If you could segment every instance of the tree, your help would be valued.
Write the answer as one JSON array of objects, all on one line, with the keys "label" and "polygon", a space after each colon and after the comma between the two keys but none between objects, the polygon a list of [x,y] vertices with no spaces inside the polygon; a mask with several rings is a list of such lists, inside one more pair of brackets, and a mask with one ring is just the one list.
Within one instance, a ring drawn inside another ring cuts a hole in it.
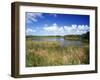
[{"label": "tree", "polygon": [[82,39],[88,40],[89,42],[89,34],[91,33],[88,32],[82,35]]}]

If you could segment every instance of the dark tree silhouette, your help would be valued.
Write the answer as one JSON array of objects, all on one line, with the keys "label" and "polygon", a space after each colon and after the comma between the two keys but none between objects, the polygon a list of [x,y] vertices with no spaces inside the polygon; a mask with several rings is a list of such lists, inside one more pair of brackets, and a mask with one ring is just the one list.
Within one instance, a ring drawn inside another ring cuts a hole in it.
[{"label": "dark tree silhouette", "polygon": [[84,39],[88,39],[89,41],[89,35],[90,33],[88,31],[87,33],[82,35],[83,40]]}]

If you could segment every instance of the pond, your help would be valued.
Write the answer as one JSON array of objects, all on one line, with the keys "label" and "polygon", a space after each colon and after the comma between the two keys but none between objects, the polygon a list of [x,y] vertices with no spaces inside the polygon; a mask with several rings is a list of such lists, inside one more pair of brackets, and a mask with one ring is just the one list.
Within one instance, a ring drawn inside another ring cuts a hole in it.
[{"label": "pond", "polygon": [[60,45],[60,46],[64,47],[62,46],[83,46],[84,43],[80,40],[67,40],[63,38],[59,37],[60,38],[33,38],[33,41],[40,41],[38,42],[43,41],[57,41]]}]

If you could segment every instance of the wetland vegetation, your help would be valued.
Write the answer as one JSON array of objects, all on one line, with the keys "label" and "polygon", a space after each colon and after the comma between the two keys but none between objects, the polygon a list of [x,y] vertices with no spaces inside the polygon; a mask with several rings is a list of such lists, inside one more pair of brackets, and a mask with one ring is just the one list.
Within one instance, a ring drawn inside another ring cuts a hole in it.
[{"label": "wetland vegetation", "polygon": [[[26,65],[27,67],[38,66],[52,66],[65,65],[69,65],[84,64],[89,64],[89,45],[88,33],[80,36],[79,35],[75,36],[77,35],[59,36],[27,36],[26,39]],[[86,37],[87,35],[88,37]],[[84,41],[85,39],[85,43]]]}]

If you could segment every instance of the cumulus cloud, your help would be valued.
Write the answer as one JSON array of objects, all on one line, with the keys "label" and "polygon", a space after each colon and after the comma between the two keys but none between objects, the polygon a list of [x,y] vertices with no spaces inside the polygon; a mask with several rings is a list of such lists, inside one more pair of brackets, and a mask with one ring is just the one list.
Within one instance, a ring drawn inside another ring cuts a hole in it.
[{"label": "cumulus cloud", "polygon": [[69,33],[70,34],[83,34],[87,32],[88,30],[89,32],[89,26],[85,25],[71,25],[70,27],[68,26],[64,26],[65,31]]},{"label": "cumulus cloud", "polygon": [[88,30],[89,32],[89,26],[85,25],[78,25],[74,24],[69,26],[59,26],[55,23],[53,24],[50,26],[49,27],[46,23],[45,26],[44,25],[43,30],[51,34],[51,35],[55,34],[56,35],[64,35],[75,34],[80,35],[86,33]]},{"label": "cumulus cloud", "polygon": [[[26,34],[29,35],[37,34],[40,35],[63,35],[61,36],[66,35],[80,35],[85,33],[89,31],[89,26],[87,25],[78,25],[74,24],[69,26],[65,25],[67,26],[60,26],[56,23],[53,24],[49,26],[48,24],[43,25],[45,26],[43,27],[39,28],[41,27],[36,28],[32,29],[34,28],[27,28],[26,30]],[[38,33],[36,32],[39,31]]]},{"label": "cumulus cloud", "polygon": [[48,27],[45,23],[45,27],[43,27],[44,30],[50,32],[57,31],[59,28],[55,22],[53,25],[49,26]]},{"label": "cumulus cloud", "polygon": [[49,33],[53,35],[53,34],[57,35],[61,35],[64,31],[63,27],[59,27],[56,23],[52,24],[51,26],[47,26],[47,24],[44,28],[43,26],[43,30],[44,30]]},{"label": "cumulus cloud", "polygon": [[36,13],[28,12],[30,13],[26,13],[26,22],[28,23],[33,22],[37,22],[39,20],[36,18],[43,18],[43,17],[42,13]]},{"label": "cumulus cloud", "polygon": [[26,29],[26,34],[30,34],[31,32],[31,34],[35,32],[36,32],[36,30],[29,28]]}]

